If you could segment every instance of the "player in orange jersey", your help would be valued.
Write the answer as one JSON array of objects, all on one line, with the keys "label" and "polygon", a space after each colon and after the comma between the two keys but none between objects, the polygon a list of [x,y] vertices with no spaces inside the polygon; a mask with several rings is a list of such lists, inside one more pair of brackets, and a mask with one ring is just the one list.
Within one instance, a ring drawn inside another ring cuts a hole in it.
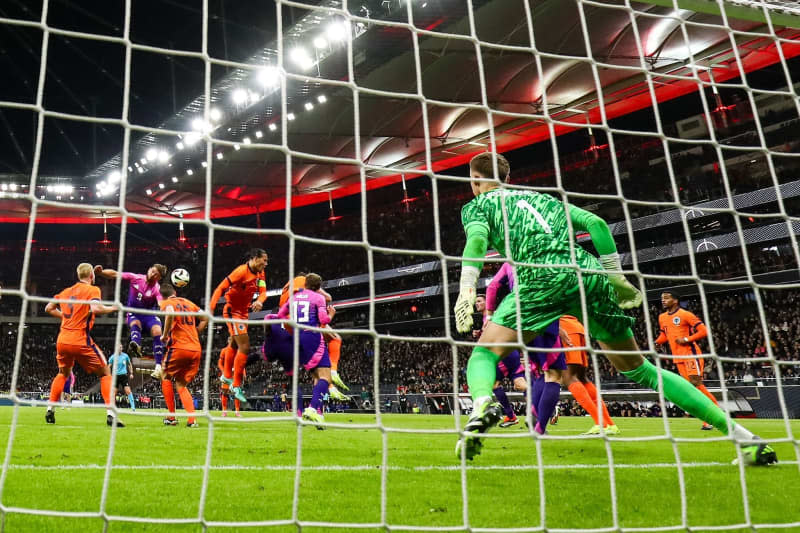
[{"label": "player in orange jersey", "polygon": [[[599,407],[602,406],[602,425],[606,433],[614,435],[619,434],[619,429],[614,423],[609,414],[605,402],[599,403],[598,399],[597,390],[593,382],[587,379],[586,372],[588,365],[588,357],[584,350],[564,351],[566,357],[567,369],[562,376],[562,385],[568,389],[578,403],[592,418],[595,424],[585,435],[601,434]],[[576,317],[569,315],[563,315],[559,321],[562,344],[569,347],[586,347],[584,326]]]},{"label": "player in orange jersey", "polygon": [[[228,320],[247,320],[249,310],[256,312],[260,311],[267,296],[264,270],[268,262],[267,251],[256,248],[248,252],[246,262],[235,269],[219,284],[212,295],[209,310],[212,315],[219,300],[224,294],[226,301],[222,315]],[[244,369],[249,355],[250,343],[246,323],[227,322],[231,346],[235,345],[237,351],[234,356],[226,357],[221,381],[233,387],[231,391],[237,399],[243,402],[248,401],[241,390]],[[252,298],[258,293],[256,301]]]},{"label": "player in orange jersey", "polygon": [[[701,350],[695,342],[706,337],[708,333],[705,325],[698,317],[689,311],[680,307],[679,297],[677,293],[668,291],[661,294],[662,307],[667,311],[659,315],[659,324],[660,332],[654,343],[660,345],[669,343],[672,355],[680,356],[691,355],[701,355]],[[708,390],[703,383],[704,358],[698,357],[688,359],[674,359],[680,374],[718,406],[717,400]],[[713,426],[704,421],[701,430],[712,430]]]},{"label": "player in orange jersey", "polygon": [[[62,319],[56,347],[59,372],[52,382],[50,394],[50,402],[45,417],[46,423],[55,424],[54,405],[59,399],[76,360],[89,374],[94,374],[100,377],[101,393],[107,408],[107,425],[114,425],[113,399],[111,387],[112,377],[103,353],[90,336],[95,316],[113,313],[119,309],[115,306],[106,306],[100,303],[101,293],[99,287],[94,286],[95,276],[92,264],[82,263],[77,267],[78,282],[57,294],[52,301],[47,304],[45,311],[52,316]],[[123,422],[116,420],[117,427],[124,427]],[[72,303],[77,301],[84,303]]]},{"label": "player in orange jersey", "polygon": [[[329,385],[329,394],[332,399],[342,401],[347,401],[350,399],[340,391],[339,388],[348,391],[349,387],[344,383],[338,373],[338,363],[340,359],[342,342],[341,336],[330,328],[330,324],[325,324],[322,328],[329,330],[322,334],[327,344],[331,365],[331,381]],[[279,302],[279,309],[289,301],[291,285],[291,294],[305,288],[306,276],[305,272],[301,272],[290,282],[288,282],[284,285]],[[332,301],[332,297],[328,292],[321,288],[316,291],[325,297],[326,302],[330,305]],[[291,327],[285,326],[286,331],[291,332]],[[329,314],[332,309],[328,309]]]},{"label": "player in orange jersey", "polygon": [[[166,313],[163,331],[165,341],[166,353],[164,358],[162,388],[169,412],[175,414],[174,390],[171,382],[174,379],[182,405],[188,414],[194,413],[193,399],[187,387],[198,372],[202,356],[202,349],[198,334],[204,330],[209,320],[203,316],[183,315],[174,313],[201,313],[200,308],[188,299],[176,296],[174,286],[165,282],[160,288],[162,300],[159,304],[161,310]],[[163,420],[166,425],[178,425],[174,416],[169,416]],[[187,421],[187,427],[198,427],[196,419],[191,415]]]}]

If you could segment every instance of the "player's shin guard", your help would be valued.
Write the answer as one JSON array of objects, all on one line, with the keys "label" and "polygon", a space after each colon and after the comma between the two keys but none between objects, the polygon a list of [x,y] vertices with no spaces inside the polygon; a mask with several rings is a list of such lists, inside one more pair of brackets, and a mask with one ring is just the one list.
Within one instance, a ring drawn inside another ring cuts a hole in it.
[{"label": "player's shin guard", "polygon": [[531,409],[533,413],[537,418],[539,417],[538,408],[538,404],[541,398],[544,391],[544,387],[545,383],[543,375],[534,380],[531,390]]},{"label": "player's shin guard", "polygon": [[473,401],[483,397],[491,397],[494,384],[496,380],[496,367],[500,357],[483,346],[476,346],[473,350],[467,365],[467,381]]},{"label": "player's shin guard", "polygon": [[137,324],[131,324],[130,327],[130,341],[140,345],[141,343],[141,326]]},{"label": "player's shin guard", "polygon": [[112,395],[112,378],[111,374],[106,376],[102,376],[100,380],[100,387],[102,396],[107,407],[111,407],[114,406],[114,399]]},{"label": "player's shin guard", "polygon": [[[590,396],[591,400],[601,408],[602,408],[603,418],[602,418],[604,426],[615,425],[608,411],[606,403],[598,401],[598,393],[596,388],[593,382],[589,381],[583,384],[585,388]],[[599,418],[599,411],[598,416]]]},{"label": "player's shin guard", "polygon": [[[661,371],[663,386],[664,397],[675,404],[688,413],[701,420],[709,423],[726,435],[729,433],[728,418],[724,412],[693,385],[682,377],[671,372]],[[634,370],[621,372],[627,377],[633,381],[646,386],[654,390],[658,390],[658,380],[659,370],[650,361],[644,360],[643,364]]]},{"label": "player's shin guard", "polygon": [[240,351],[239,350],[236,354],[233,365],[233,387],[241,387],[243,376],[245,366],[247,362],[248,356],[247,354]]},{"label": "player's shin guard", "polygon": [[168,410],[171,414],[175,412],[175,407],[174,388],[171,380],[162,380],[161,384],[162,386],[162,390]]},{"label": "player's shin guard", "polygon": [[157,365],[161,365],[163,357],[164,350],[164,346],[160,335],[156,336],[153,336],[153,353],[156,366]]},{"label": "player's shin guard", "polygon": [[[186,412],[191,414],[194,413],[194,408],[193,399],[187,387],[183,387],[179,389],[178,393],[183,407]],[[196,421],[194,417],[189,417],[187,421],[188,424],[192,424]]]},{"label": "player's shin guard", "polygon": [[[583,383],[576,381],[569,385],[568,389],[574,398],[578,403],[591,417],[596,425],[600,425],[598,414],[598,409],[596,403],[592,401],[591,397]],[[607,420],[609,419],[604,419],[602,424],[607,425],[611,423]]]},{"label": "player's shin guard", "polygon": [[50,398],[49,398],[51,403],[55,403],[58,402],[64,389],[66,378],[63,374],[59,373],[54,377],[51,385]]},{"label": "player's shin guard", "polygon": [[493,390],[493,392],[498,401],[502,405],[504,415],[509,418],[514,418],[514,413],[510,403],[506,394],[503,387],[498,387]]},{"label": "player's shin guard", "polygon": [[328,342],[328,346],[329,356],[331,364],[331,371],[338,371],[338,363],[340,358],[340,354],[342,342],[342,339],[337,338],[333,338]]},{"label": "player's shin guard", "polygon": [[128,396],[130,407],[134,412],[136,409],[135,403],[135,399],[133,393],[129,393]]},{"label": "player's shin guard", "polygon": [[544,434],[546,429],[547,424],[554,412],[559,399],[560,389],[560,383],[556,382],[544,382],[543,390],[537,405],[537,422],[534,430],[540,434]]},{"label": "player's shin guard", "polygon": [[308,406],[318,411],[322,408],[322,398],[324,394],[328,391],[329,386],[329,382],[324,379],[319,379],[313,389],[311,402]]}]

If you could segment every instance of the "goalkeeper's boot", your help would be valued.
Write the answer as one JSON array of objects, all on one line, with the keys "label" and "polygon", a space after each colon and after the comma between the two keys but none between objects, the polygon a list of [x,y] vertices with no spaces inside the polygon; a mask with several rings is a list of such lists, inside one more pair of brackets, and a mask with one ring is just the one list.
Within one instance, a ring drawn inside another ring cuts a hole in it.
[{"label": "goalkeeper's boot", "polygon": [[[764,442],[755,442],[741,445],[741,450],[745,465],[758,466],[765,466],[778,463],[777,455],[773,448],[768,444]],[[738,464],[738,458],[733,460],[733,464]]]},{"label": "goalkeeper's boot", "polygon": [[336,370],[331,370],[331,379],[334,385],[345,392],[349,391],[349,387],[344,383]]},{"label": "goalkeeper's boot", "polygon": [[610,425],[606,426],[605,431],[607,435],[619,435],[621,431],[618,427],[617,425],[613,424],[614,425]]},{"label": "goalkeeper's boot", "polygon": [[594,425],[587,431],[581,434],[582,435],[586,436],[593,435],[600,435],[602,431],[601,426],[597,425]]},{"label": "goalkeeper's boot", "polygon": [[176,426],[178,423],[175,417],[169,416],[171,417],[165,417],[163,420],[163,424],[169,426]]},{"label": "goalkeeper's boot", "polygon": [[704,422],[702,426],[701,425],[701,430],[706,431],[710,431],[714,429],[714,427],[713,426],[709,424]]},{"label": "goalkeeper's boot", "polygon": [[502,428],[507,428],[519,424],[519,419],[515,416],[512,418],[505,416],[501,422],[499,423],[499,427]]},{"label": "goalkeeper's boot", "polygon": [[155,379],[160,380],[164,379],[162,368],[162,364],[157,364],[156,363],[154,371],[150,373],[151,377]]},{"label": "goalkeeper's boot", "polygon": [[224,384],[230,386],[233,384],[233,380],[234,379],[226,377],[224,374],[220,376],[220,381]]},{"label": "goalkeeper's boot", "polygon": [[549,424],[551,425],[555,425],[558,423],[560,412],[560,407],[557,403],[555,407],[554,413],[550,419]]},{"label": "goalkeeper's boot", "polygon": [[322,430],[326,429],[321,425],[324,423],[324,417],[317,412],[318,411],[310,406],[303,411],[302,416],[303,420],[305,420],[314,423],[318,430]]},{"label": "goalkeeper's boot", "polygon": [[[109,426],[113,426],[115,417],[111,415],[107,415],[107,425]],[[123,428],[126,426],[125,425],[121,420],[117,419],[116,422],[117,427]]]},{"label": "goalkeeper's boot", "polygon": [[328,391],[331,399],[339,401],[349,401],[349,397],[345,395],[335,386],[331,386]]},{"label": "goalkeeper's boot", "polygon": [[248,402],[247,398],[246,398],[241,389],[241,387],[231,387],[231,392],[234,396],[237,399],[241,402],[246,403]]},{"label": "goalkeeper's boot", "polygon": [[47,424],[55,424],[55,418],[54,411],[48,409],[45,416],[45,420]]},{"label": "goalkeeper's boot", "polygon": [[142,357],[142,350],[140,345],[136,342],[132,340],[129,343],[128,350],[130,353],[130,355],[138,357]]},{"label": "goalkeeper's boot", "polygon": [[456,446],[456,456],[460,459],[462,446],[465,446],[465,455],[468,460],[472,460],[477,455],[481,453],[481,449],[483,445],[481,439],[478,435],[486,433],[493,427],[499,423],[502,417],[502,408],[499,403],[486,401],[471,413],[463,431],[474,434],[459,439]]}]

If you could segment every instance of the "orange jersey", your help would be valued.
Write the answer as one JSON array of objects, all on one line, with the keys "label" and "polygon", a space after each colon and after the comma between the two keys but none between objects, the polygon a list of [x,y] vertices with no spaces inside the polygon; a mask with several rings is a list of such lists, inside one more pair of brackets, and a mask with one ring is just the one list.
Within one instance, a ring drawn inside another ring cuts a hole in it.
[{"label": "orange jersey", "polygon": [[[182,316],[178,315],[173,317],[172,325],[169,335],[169,342],[168,347],[174,348],[178,350],[197,351],[202,350],[196,326],[197,316]],[[161,311],[166,311],[168,307],[172,307],[172,310],[178,312],[199,312],[200,308],[190,301],[184,298],[173,296],[163,300],[159,303]]]},{"label": "orange jersey", "polygon": [[[291,282],[292,288],[292,292],[296,292],[300,290],[305,288],[306,276],[298,276]],[[290,284],[288,281],[283,288],[279,303],[279,308],[283,306],[289,299],[290,294],[289,289]]]},{"label": "orange jersey", "polygon": [[266,286],[265,275],[263,271],[256,273],[251,270],[247,264],[243,264],[232,271],[218,286],[212,295],[211,304],[212,312],[215,307],[220,297],[224,294],[227,302],[234,311],[242,312],[246,313],[251,303],[256,292],[260,293],[258,299],[262,304],[266,298]]},{"label": "orange jersey", "polygon": [[[707,329],[701,320],[695,315],[689,311],[679,307],[674,313],[665,312],[659,315],[659,321],[660,333],[655,342],[659,344],[669,343],[673,355],[686,355],[699,354],[700,350],[695,341],[699,340],[707,336]],[[677,339],[688,338],[689,344],[681,345],[677,343]]]},{"label": "orange jersey", "polygon": [[101,299],[101,292],[100,288],[84,282],[79,282],[74,285],[63,290],[54,297],[58,302],[62,317],[61,327],[57,342],[66,345],[88,345],[90,338],[90,333],[94,323],[94,314],[91,309],[91,305],[87,303],[69,303],[73,300],[81,300],[88,301]]}]

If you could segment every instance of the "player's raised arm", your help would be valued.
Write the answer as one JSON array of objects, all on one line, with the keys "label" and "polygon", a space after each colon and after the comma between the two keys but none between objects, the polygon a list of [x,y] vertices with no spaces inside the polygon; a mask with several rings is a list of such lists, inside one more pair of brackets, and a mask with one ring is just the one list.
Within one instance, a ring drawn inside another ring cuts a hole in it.
[{"label": "player's raised arm", "polygon": [[[569,215],[576,230],[587,231],[600,257],[600,262],[605,270],[614,271],[622,271],[621,263],[612,234],[606,222],[595,214],[572,205],[569,205]],[[639,306],[642,301],[641,292],[628,282],[624,275],[620,273],[609,273],[608,278],[617,293],[619,307],[628,309]]]},{"label": "player's raised arm", "polygon": [[96,315],[103,315],[112,313],[117,311],[118,309],[117,305],[108,306],[104,305],[100,302],[101,292],[99,288],[95,286],[91,288],[92,290],[92,296],[90,306],[92,312]]}]

